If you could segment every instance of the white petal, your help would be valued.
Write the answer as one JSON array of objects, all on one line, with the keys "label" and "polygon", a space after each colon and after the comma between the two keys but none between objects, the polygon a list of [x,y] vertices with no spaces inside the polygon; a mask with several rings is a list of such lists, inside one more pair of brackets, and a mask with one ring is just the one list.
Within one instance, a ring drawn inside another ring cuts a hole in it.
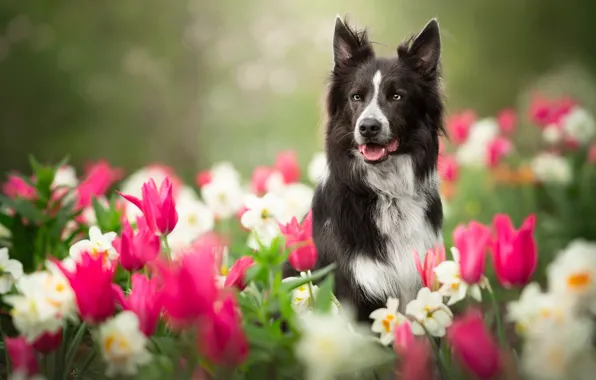
[{"label": "white petal", "polygon": [[11,278],[8,277],[10,276],[5,275],[4,276],[0,276],[0,294],[4,294],[10,291],[11,287],[12,289],[13,282]]},{"label": "white petal", "polygon": [[8,248],[4,247],[6,248],[0,248],[0,263],[3,263],[8,261],[9,257],[8,252]]},{"label": "white petal", "polygon": [[419,335],[417,336],[425,335],[425,331],[423,327],[418,322],[414,321],[411,324],[411,330],[414,335]]},{"label": "white petal", "polygon": [[92,242],[100,240],[102,237],[103,236],[101,230],[96,226],[92,226],[89,230],[89,237]]},{"label": "white petal", "polygon": [[395,298],[389,298],[387,302],[387,310],[392,312],[395,313],[396,313],[399,307],[399,299]]},{"label": "white petal", "polygon": [[385,308],[379,308],[381,309],[374,310],[369,316],[369,318],[374,319],[383,319],[389,312],[389,310]]},{"label": "white petal", "polygon": [[17,260],[10,259],[4,266],[4,270],[12,275],[15,280],[18,280],[22,275],[23,277],[23,267],[22,263]]},{"label": "white petal", "polygon": [[470,296],[477,301],[480,302],[482,301],[482,296],[480,288],[478,285],[475,285],[470,287],[468,293],[469,291]]}]

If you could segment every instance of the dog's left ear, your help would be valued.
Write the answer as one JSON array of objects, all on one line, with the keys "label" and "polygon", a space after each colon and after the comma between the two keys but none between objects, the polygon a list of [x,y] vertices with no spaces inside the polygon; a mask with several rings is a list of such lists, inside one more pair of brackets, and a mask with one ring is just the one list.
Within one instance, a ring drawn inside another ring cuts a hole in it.
[{"label": "dog's left ear", "polygon": [[[432,74],[436,73],[439,63],[441,46],[439,26],[437,20],[433,18],[427,24],[424,28],[413,40],[407,52],[408,56],[414,59],[416,67],[424,74]],[[399,55],[401,46],[398,50]]]}]

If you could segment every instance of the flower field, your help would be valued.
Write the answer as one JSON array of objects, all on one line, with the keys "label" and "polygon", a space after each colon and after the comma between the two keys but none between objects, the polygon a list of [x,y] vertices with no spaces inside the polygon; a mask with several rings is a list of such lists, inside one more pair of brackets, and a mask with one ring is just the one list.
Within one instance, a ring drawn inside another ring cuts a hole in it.
[{"label": "flower field", "polygon": [[[451,115],[446,122],[451,138],[443,140],[439,165],[446,218],[443,232],[445,244],[429,250],[422,262],[412,253],[424,286],[407,306],[390,297],[385,307],[372,312],[369,325],[356,324],[352,310],[333,296],[333,266],[313,271],[318,255],[313,243],[310,204],[316,183],[326,169],[325,154],[317,153],[306,168],[299,167],[296,152],[281,151],[270,164],[254,168],[250,178],[243,178],[231,162],[221,162],[197,174],[194,181],[183,181],[172,168],[153,164],[128,175],[104,160],[89,164],[81,174],[65,162],[50,166],[31,159],[32,173],[8,173],[0,198],[0,294],[2,299],[0,374],[11,379],[291,379],[326,380],[336,378],[381,379],[433,379],[439,371],[444,379],[591,379],[596,368],[593,338],[596,309],[596,205],[592,194],[596,179],[596,121],[578,102],[567,98],[547,98],[537,93],[525,110],[506,109],[494,117],[479,118],[471,109]],[[302,276],[282,280],[282,264],[288,261]]]}]

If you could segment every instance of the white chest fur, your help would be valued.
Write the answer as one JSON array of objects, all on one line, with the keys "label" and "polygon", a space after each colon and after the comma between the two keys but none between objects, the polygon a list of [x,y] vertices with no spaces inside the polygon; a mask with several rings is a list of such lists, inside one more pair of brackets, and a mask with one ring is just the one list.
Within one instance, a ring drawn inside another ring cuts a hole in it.
[{"label": "white chest fur", "polygon": [[380,261],[361,255],[355,261],[352,268],[355,279],[369,298],[380,300],[399,296],[402,307],[416,296],[416,292],[420,282],[414,259],[414,251],[422,259],[429,248],[442,243],[442,236],[434,231],[425,216],[428,201],[425,188],[438,185],[436,173],[421,184],[416,184],[411,158],[407,156],[396,156],[381,165],[366,168],[367,180],[371,187],[379,193],[379,199],[374,217],[379,231],[386,239],[387,260]]}]

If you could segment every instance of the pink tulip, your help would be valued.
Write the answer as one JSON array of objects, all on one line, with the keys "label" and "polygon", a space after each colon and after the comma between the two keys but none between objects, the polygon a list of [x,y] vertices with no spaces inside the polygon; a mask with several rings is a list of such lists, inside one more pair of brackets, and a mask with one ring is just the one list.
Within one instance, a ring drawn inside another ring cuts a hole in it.
[{"label": "pink tulip", "polygon": [[131,277],[131,281],[132,285],[130,294],[126,298],[121,287],[113,283],[113,288],[118,302],[124,310],[128,310],[134,312],[139,318],[141,331],[148,337],[154,334],[158,324],[162,309],[162,304],[159,291],[159,284],[156,277],[150,279],[138,273],[134,273]]},{"label": "pink tulip", "polygon": [[449,117],[446,122],[449,133],[453,139],[456,144],[460,144],[466,141],[468,137],[469,131],[472,125],[476,120],[476,115],[472,110],[467,110],[457,114],[455,114]]},{"label": "pink tulip", "polygon": [[427,339],[413,338],[408,345],[408,349],[404,351],[400,351],[399,365],[397,370],[400,380],[430,380],[434,379],[433,366],[431,361],[432,357],[432,347]]},{"label": "pink tulip", "polygon": [[223,299],[216,304],[216,308],[212,312],[211,316],[198,326],[197,343],[200,350],[210,362],[223,366],[237,366],[246,360],[249,350],[248,342],[242,328],[242,320],[239,307],[234,294],[226,291]]},{"label": "pink tulip", "polygon": [[225,287],[235,287],[239,289],[239,290],[243,290],[246,286],[245,278],[246,272],[254,263],[254,259],[250,256],[243,256],[234,263],[230,269],[226,277],[224,284]]},{"label": "pink tulip", "polygon": [[45,333],[36,340],[33,344],[33,348],[37,351],[41,353],[46,354],[54,351],[59,348],[62,342],[62,329],[61,329],[55,333]]},{"label": "pink tulip", "polygon": [[299,180],[301,172],[296,153],[293,151],[285,151],[277,154],[274,166],[274,170],[280,171],[283,176],[285,184],[297,182]]},{"label": "pink tulip", "polygon": [[434,269],[442,262],[446,260],[445,249],[442,245],[427,250],[424,261],[424,263],[421,263],[418,253],[414,251],[414,258],[417,270],[423,282],[423,286],[433,290],[437,288],[438,284],[435,283],[435,276]]},{"label": "pink tulip", "polygon": [[394,349],[397,355],[400,356],[404,355],[414,343],[415,338],[411,330],[411,323],[408,321],[404,321],[396,326],[394,332]]},{"label": "pink tulip", "polygon": [[251,184],[254,193],[258,195],[264,194],[267,190],[267,181],[271,175],[274,171],[274,169],[264,166],[258,166],[253,170]]},{"label": "pink tulip", "polygon": [[442,179],[447,182],[455,182],[459,177],[459,164],[456,159],[452,156],[439,156],[438,165],[438,170]]},{"label": "pink tulip", "polygon": [[481,379],[487,379],[491,378],[499,373],[501,369],[501,360],[499,347],[484,324],[481,312],[477,310],[469,310],[463,316],[457,317],[447,331],[447,340],[451,346],[454,355],[466,369]]},{"label": "pink tulip", "polygon": [[156,234],[168,235],[175,227],[178,220],[178,214],[176,210],[175,203],[172,193],[172,184],[167,176],[161,184],[160,188],[158,191],[155,181],[151,180],[143,185],[142,190],[142,200],[130,195],[120,194],[126,199],[140,209],[143,213],[150,229]]},{"label": "pink tulip", "polygon": [[216,282],[216,260],[214,251],[202,250],[184,253],[180,259],[173,263],[158,261],[154,263],[160,277],[162,285],[160,293],[165,311],[170,321],[178,327],[182,327],[196,322],[197,319],[206,315],[212,311],[213,305],[218,295],[218,290]]},{"label": "pink tulip", "polygon": [[493,262],[497,278],[502,285],[506,287],[519,286],[517,287],[525,286],[530,280],[537,266],[537,252],[536,243],[533,235],[536,219],[534,213],[526,218],[519,230],[515,229],[509,216],[503,214],[499,214],[494,217],[493,224],[496,234],[496,238],[493,250]]},{"label": "pink tulip", "polygon": [[4,343],[12,364],[12,369],[13,373],[21,373],[30,376],[38,374],[39,368],[36,356],[32,346],[28,344],[26,340],[22,335],[18,337],[14,338],[5,337]]},{"label": "pink tulip", "polygon": [[539,94],[535,94],[532,99],[529,109],[529,114],[531,121],[539,126],[539,127],[544,128],[551,125],[560,123],[561,119],[571,111],[576,106],[576,102],[570,98],[548,99]]},{"label": "pink tulip", "polygon": [[588,152],[587,159],[590,164],[592,164],[596,163],[596,143],[594,143],[589,147]]},{"label": "pink tulip", "polygon": [[207,171],[203,171],[198,173],[195,178],[195,182],[196,182],[199,188],[203,187],[212,181],[212,177],[211,173],[208,169]]},{"label": "pink tulip", "polygon": [[460,258],[460,273],[463,280],[468,284],[476,284],[481,280],[485,267],[485,256],[486,250],[490,243],[491,233],[490,228],[472,220],[467,227],[463,225],[457,226],[453,233],[455,247],[458,249]]},{"label": "pink tulip", "polygon": [[498,113],[497,117],[497,121],[500,129],[502,133],[506,134],[510,134],[514,132],[516,128],[517,120],[517,115],[515,110],[509,108],[503,110]]},{"label": "pink tulip", "polygon": [[146,263],[155,259],[160,251],[160,238],[152,232],[148,227],[144,218],[137,218],[137,224],[138,232],[135,234],[128,221],[124,220],[121,237],[117,237],[113,242],[113,246],[119,254],[120,263],[125,270],[132,272],[142,269]]},{"label": "pink tulip", "polygon": [[109,318],[113,313],[115,309],[115,302],[114,295],[112,291],[112,281],[114,276],[115,266],[107,266],[102,263],[104,259],[100,256],[95,258],[88,253],[81,254],[81,260],[76,262],[76,268],[74,272],[71,272],[63,266],[62,262],[58,260],[53,260],[68,280],[75,294],[76,299],[80,315],[84,321],[90,324],[100,323]]},{"label": "pink tulip", "polygon": [[78,207],[83,208],[92,205],[92,199],[106,194],[110,187],[116,182],[122,178],[124,172],[120,169],[112,168],[108,162],[102,160],[92,164],[87,165],[86,176],[77,188],[78,198]]},{"label": "pink tulip", "polygon": [[7,181],[3,185],[2,191],[6,195],[11,198],[21,198],[29,200],[33,200],[37,199],[37,192],[35,188],[27,183],[24,179],[16,175],[9,175]]},{"label": "pink tulip", "polygon": [[487,167],[493,168],[499,165],[504,157],[505,157],[511,152],[513,147],[511,142],[507,139],[503,137],[497,137],[488,144],[486,153],[487,157]]},{"label": "pink tulip", "polygon": [[280,229],[286,240],[286,247],[292,250],[289,256],[289,262],[294,269],[300,272],[310,270],[315,266],[317,259],[317,251],[312,239],[312,211],[311,209],[300,226],[295,216],[288,225],[280,225]]}]

